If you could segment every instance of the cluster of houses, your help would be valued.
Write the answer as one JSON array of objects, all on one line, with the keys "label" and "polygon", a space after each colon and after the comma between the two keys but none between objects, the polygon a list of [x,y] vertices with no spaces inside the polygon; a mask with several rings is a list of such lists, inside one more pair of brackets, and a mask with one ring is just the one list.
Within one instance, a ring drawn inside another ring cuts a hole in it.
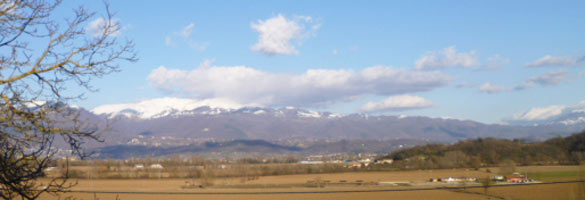
[{"label": "cluster of houses", "polygon": [[479,180],[475,177],[448,177],[446,178],[432,178],[428,181],[431,182],[438,182],[451,183],[455,183],[472,182],[476,182]]},{"label": "cluster of houses", "polygon": [[[503,183],[530,183],[535,181],[531,179],[529,179],[525,176],[518,173],[515,173],[511,176],[495,176],[491,177],[491,180],[496,182]],[[428,181],[431,182],[453,183],[475,182],[478,182],[478,179],[475,177],[448,177],[446,178],[432,178]]]},{"label": "cluster of houses", "polygon": [[347,167],[352,168],[356,168],[367,167],[372,164],[392,164],[394,160],[390,159],[374,159],[376,155],[376,154],[360,154],[357,156],[362,158],[358,160],[342,160],[338,159],[332,160],[326,160],[324,156],[322,155],[312,155],[305,158],[307,159],[297,162],[300,164],[305,164],[312,165],[330,163],[337,163],[335,164],[344,163],[348,163]]},{"label": "cluster of houses", "polygon": [[391,159],[382,159],[374,160],[367,158],[368,159],[364,159],[357,161],[357,163],[352,164],[351,167],[354,168],[368,167],[369,165],[374,164],[378,165],[381,164],[392,164],[393,162],[393,160]]},{"label": "cluster of houses", "polygon": [[492,180],[498,182],[518,183],[530,183],[535,181],[531,179],[530,179],[526,176],[516,172],[511,175],[513,176],[496,176],[492,177]]},{"label": "cluster of houses", "polygon": [[526,178],[527,177],[511,177],[513,178],[509,178],[508,177],[507,182],[512,183],[529,183],[534,181],[534,180]]}]

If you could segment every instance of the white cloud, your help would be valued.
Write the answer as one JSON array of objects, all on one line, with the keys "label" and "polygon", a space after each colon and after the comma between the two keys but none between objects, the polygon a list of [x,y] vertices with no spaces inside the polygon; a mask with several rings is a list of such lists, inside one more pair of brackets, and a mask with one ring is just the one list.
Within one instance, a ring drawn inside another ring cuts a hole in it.
[{"label": "white cloud", "polygon": [[527,111],[522,113],[516,114],[512,117],[513,120],[530,121],[545,120],[549,119],[553,117],[561,115],[566,108],[566,106],[553,105],[553,106],[533,108]]},{"label": "white cloud", "polygon": [[564,67],[578,66],[585,65],[585,56],[578,57],[570,56],[566,56],[564,57],[547,55],[534,61],[525,65],[528,67],[533,67],[554,66],[566,66]]},{"label": "white cloud", "polygon": [[434,103],[421,97],[417,96],[405,95],[395,96],[387,98],[380,102],[369,102],[360,108],[360,112],[377,112],[392,111],[396,111],[416,109],[426,108],[434,106]]},{"label": "white cloud", "polygon": [[196,26],[192,23],[184,27],[182,31],[181,30],[180,35],[186,38],[189,38],[191,35],[195,27]]},{"label": "white cloud", "polygon": [[181,44],[186,44],[189,48],[195,49],[199,51],[203,51],[207,49],[210,45],[210,43],[208,42],[198,42],[194,41],[191,37],[193,33],[195,27],[195,23],[191,23],[183,27],[181,31],[175,32],[174,32],[172,36],[166,36],[165,39],[165,43],[167,47],[174,46],[175,46],[175,40],[179,39],[180,40],[185,41]]},{"label": "white cloud", "polygon": [[486,93],[493,94],[491,93],[496,93],[505,92],[510,90],[510,88],[503,86],[490,83],[483,83],[479,88],[480,91]]},{"label": "white cloud", "polygon": [[252,22],[250,27],[259,33],[259,38],[257,43],[251,47],[251,50],[264,53],[268,55],[287,54],[287,55],[294,54],[299,54],[296,45],[292,42],[298,42],[302,39],[314,36],[316,31],[320,28],[320,24],[313,24],[308,32],[305,26],[314,22],[313,18],[308,16],[295,16],[294,19],[288,19],[281,14],[266,20],[260,20],[256,23]]},{"label": "white cloud", "polygon": [[120,35],[121,34],[119,22],[121,20],[115,18],[108,21],[104,18],[100,17],[91,22],[87,25],[85,29],[89,33],[94,37],[99,37],[104,34],[105,30],[109,36],[116,37]]},{"label": "white cloud", "polygon": [[211,67],[211,66],[216,59],[215,58],[213,59],[206,59],[202,62],[200,63],[199,68],[207,68]]},{"label": "white cloud", "polygon": [[463,52],[457,52],[455,46],[451,46],[439,51],[431,52],[419,58],[415,63],[416,69],[423,70],[430,70],[443,69],[453,67],[471,67],[479,65],[479,61],[474,50],[467,53]]},{"label": "white cloud", "polygon": [[[572,77],[570,77],[568,70],[561,70],[559,71],[555,71],[542,74],[538,76],[533,77],[525,81],[521,84],[513,88],[505,86],[489,83],[485,83],[479,86],[479,91],[486,93],[494,93],[507,92],[515,90],[522,90],[539,86],[544,86],[557,85],[566,82],[571,81]],[[459,87],[469,87],[470,85],[463,85]],[[477,87],[472,85],[470,86]]]},{"label": "white cloud", "polygon": [[540,86],[557,85],[561,83],[566,81],[570,81],[569,76],[569,71],[565,70],[559,70],[561,71],[557,71],[545,73],[541,75],[534,77],[531,78],[515,88],[516,90],[520,90]]},{"label": "white cloud", "polygon": [[331,52],[335,55],[339,55],[337,54],[339,53],[337,49],[335,49]]},{"label": "white cloud", "polygon": [[370,67],[358,72],[351,70],[311,69],[300,75],[280,74],[268,73],[244,66],[202,66],[190,71],[177,69],[170,69],[164,66],[160,67],[152,71],[148,78],[152,86],[162,90],[202,99],[211,98],[222,98],[245,104],[251,103],[268,106],[314,106],[325,105],[341,101],[353,100],[358,96],[367,94],[386,95],[403,94],[413,92],[430,90],[446,85],[452,78],[439,72],[416,71],[383,66]]},{"label": "white cloud", "polygon": [[585,113],[585,101],[582,101],[576,105],[572,106],[571,107],[571,113]]},{"label": "white cloud", "polygon": [[497,54],[496,55],[489,57],[486,62],[480,69],[485,70],[491,70],[496,69],[500,67],[509,63],[511,59],[503,57]]},{"label": "white cloud", "polygon": [[[568,70],[561,70],[559,71],[555,71],[546,73],[530,78],[519,85],[513,88],[505,86],[498,85],[490,83],[485,83],[479,86],[479,91],[487,93],[492,93],[507,92],[515,90],[522,90],[539,86],[545,86],[558,85],[562,83],[571,81],[575,77],[571,77]],[[465,87],[465,86],[469,87],[470,85],[463,85],[460,87]],[[470,86],[477,87],[472,85]]]}]

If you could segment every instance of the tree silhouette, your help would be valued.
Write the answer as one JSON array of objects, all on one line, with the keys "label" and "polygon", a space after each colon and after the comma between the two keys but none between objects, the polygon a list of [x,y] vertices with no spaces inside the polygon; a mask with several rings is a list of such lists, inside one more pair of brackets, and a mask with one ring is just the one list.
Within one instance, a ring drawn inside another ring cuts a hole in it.
[{"label": "tree silhouette", "polygon": [[60,5],[61,1],[23,0],[0,0],[0,188],[0,197],[4,199],[20,198],[25,199],[37,199],[42,193],[64,191],[72,185],[67,182],[67,172],[64,177],[56,178],[42,184],[37,180],[44,175],[44,170],[59,151],[55,143],[60,142],[67,145],[71,155],[83,158],[88,155],[81,146],[89,140],[99,140],[97,125],[89,123],[81,117],[79,111],[68,107],[67,103],[73,100],[83,98],[83,94],[70,94],[68,88],[78,86],[88,91],[95,91],[90,84],[92,78],[100,77],[119,70],[119,61],[128,61],[133,62],[137,60],[132,41],[119,39],[120,26],[109,9],[109,5],[105,3],[106,13],[93,23],[88,21],[97,15],[81,7],[73,10],[71,18],[59,20],[53,17],[56,8]]}]

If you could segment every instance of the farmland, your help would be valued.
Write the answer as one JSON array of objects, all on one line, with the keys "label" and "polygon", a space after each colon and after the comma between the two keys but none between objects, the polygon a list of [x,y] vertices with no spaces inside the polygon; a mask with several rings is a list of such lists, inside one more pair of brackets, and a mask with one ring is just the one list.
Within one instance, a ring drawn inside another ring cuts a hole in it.
[{"label": "farmland", "polygon": [[[430,178],[445,177],[488,177],[497,174],[498,168],[483,168],[478,170],[466,169],[424,170],[379,172],[359,172],[287,175],[277,176],[262,176],[253,180],[243,181],[238,178],[217,178],[213,180],[213,185],[205,188],[185,187],[200,180],[191,179],[172,179],[168,178],[156,179],[74,179],[79,184],[69,193],[43,196],[43,199],[63,199],[68,196],[77,199],[138,199],[245,199],[376,199],[384,198],[403,199],[486,199],[484,188],[479,184],[468,184],[476,188],[456,189],[444,189],[444,187],[461,187],[461,184],[452,184],[440,183],[433,185],[426,184]],[[564,183],[562,184],[526,185],[507,187],[490,187],[488,191],[489,198],[520,199],[575,199],[583,196],[583,183]],[[530,166],[528,167],[517,167],[516,171],[545,178],[549,181],[559,181],[578,180],[582,168],[578,166]],[[329,183],[321,187],[312,187],[307,184],[316,182]],[[400,183],[398,184],[367,184],[369,183]]]}]

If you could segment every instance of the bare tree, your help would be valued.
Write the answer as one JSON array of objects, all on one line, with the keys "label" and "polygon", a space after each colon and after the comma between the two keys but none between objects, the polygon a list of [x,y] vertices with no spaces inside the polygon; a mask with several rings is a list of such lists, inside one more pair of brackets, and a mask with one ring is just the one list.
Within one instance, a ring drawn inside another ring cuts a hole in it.
[{"label": "bare tree", "polygon": [[120,26],[105,2],[106,13],[95,21],[88,22],[97,15],[83,8],[74,9],[69,19],[55,19],[52,15],[61,2],[57,1],[29,0],[0,0],[0,188],[0,197],[4,199],[37,199],[41,194],[66,190],[72,185],[67,182],[68,175],[41,183],[38,179],[44,176],[44,170],[59,150],[54,143],[62,139],[73,155],[83,158],[87,155],[82,146],[89,140],[99,140],[97,126],[88,122],[81,117],[78,110],[68,107],[67,103],[77,99],[83,98],[83,94],[70,94],[68,88],[80,87],[90,91],[96,91],[90,85],[90,80],[119,70],[118,61],[136,61],[132,41],[119,39]]},{"label": "bare tree", "polygon": [[480,179],[480,182],[482,186],[484,189],[484,195],[487,196],[488,199],[492,198],[491,197],[488,193],[489,188],[494,184],[492,179],[491,179],[489,175],[485,175],[487,176],[483,179]]}]

